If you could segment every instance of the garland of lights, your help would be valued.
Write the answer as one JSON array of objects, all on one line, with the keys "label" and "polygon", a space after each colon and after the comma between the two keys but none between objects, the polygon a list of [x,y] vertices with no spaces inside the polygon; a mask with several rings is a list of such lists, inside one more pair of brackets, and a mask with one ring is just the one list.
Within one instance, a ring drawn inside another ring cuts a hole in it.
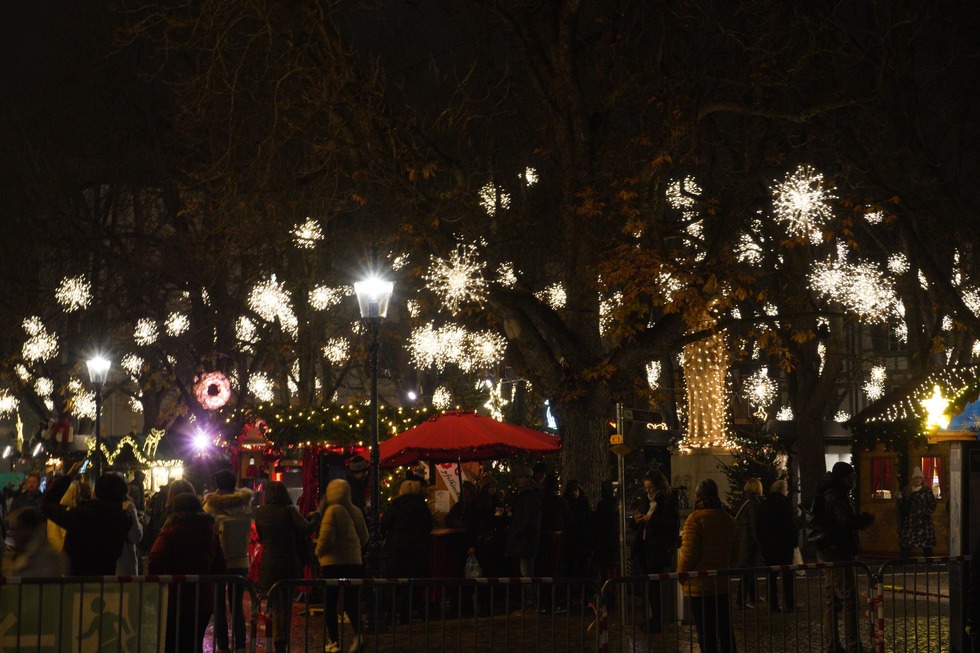
[{"label": "garland of lights", "polygon": [[[165,468],[178,468],[184,465],[184,460],[155,460],[156,447],[165,431],[154,428],[146,438],[142,447],[137,440],[130,435],[123,436],[111,452],[103,441],[100,447],[100,452],[111,467],[114,463],[127,445],[131,448],[138,463],[143,466],[151,466]],[[89,440],[87,445],[88,451],[86,456],[91,456],[95,449],[95,443],[94,438]]]},{"label": "garland of lights", "polygon": [[686,453],[693,449],[731,446],[726,432],[728,395],[726,383],[729,355],[725,342],[724,332],[719,332],[710,337],[685,346],[683,367],[688,402],[687,433],[679,445],[680,452]]}]

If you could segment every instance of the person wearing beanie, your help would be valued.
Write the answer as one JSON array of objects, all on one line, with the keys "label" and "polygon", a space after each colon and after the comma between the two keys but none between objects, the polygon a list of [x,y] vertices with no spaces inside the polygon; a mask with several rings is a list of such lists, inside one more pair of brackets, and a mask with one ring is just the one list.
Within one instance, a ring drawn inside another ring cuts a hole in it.
[{"label": "person wearing beanie", "polygon": [[[817,557],[820,562],[845,562],[855,560],[859,549],[858,533],[874,523],[874,516],[865,512],[859,513],[855,510],[851,495],[856,483],[855,469],[848,463],[840,461],[833,466],[829,481],[821,485],[817,491],[823,497],[822,526],[825,534],[817,546]],[[845,567],[833,567],[825,570],[822,576],[822,594],[826,599],[823,618],[824,641],[829,642],[828,653],[835,653],[842,650],[861,651],[858,621],[860,605],[858,601],[854,569]],[[839,638],[839,628],[842,612],[846,642],[846,650]]]},{"label": "person wearing beanie", "polygon": [[73,465],[65,475],[51,483],[42,498],[40,508],[47,518],[66,530],[63,550],[70,562],[71,574],[76,576],[95,575],[115,575],[116,562],[120,556],[132,525],[131,517],[123,510],[123,503],[127,498],[128,486],[125,480],[116,473],[106,472],[97,480],[94,491],[95,499],[82,501],[75,507],[64,506],[60,502],[81,466],[80,462]]},{"label": "person wearing beanie", "polygon": [[936,508],[937,500],[930,486],[925,483],[921,468],[915,467],[913,471],[910,484],[903,490],[899,498],[899,519],[900,553],[902,559],[910,558],[913,548],[921,548],[924,556],[929,557],[933,555],[933,548],[936,542],[936,536],[933,520],[933,514]]},{"label": "person wearing beanie", "polygon": [[[251,505],[253,494],[249,488],[237,488],[238,480],[232,469],[222,469],[214,474],[212,478],[217,489],[204,497],[203,510],[215,518],[218,537],[226,562],[228,574],[247,577],[249,564],[248,549],[252,526],[252,514]],[[214,626],[216,653],[226,653],[231,650],[244,651],[246,647],[246,625],[243,605],[244,583],[235,583],[230,586],[225,583],[217,583]],[[232,638],[229,642],[228,615],[230,609],[232,616]]]}]

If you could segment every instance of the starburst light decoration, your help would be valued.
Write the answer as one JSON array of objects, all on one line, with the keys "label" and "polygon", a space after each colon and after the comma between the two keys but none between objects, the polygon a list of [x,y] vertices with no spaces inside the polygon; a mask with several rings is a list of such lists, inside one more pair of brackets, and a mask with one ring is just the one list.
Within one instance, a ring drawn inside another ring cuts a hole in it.
[{"label": "starburst light decoration", "polygon": [[165,322],[165,329],[168,335],[172,337],[176,337],[188,331],[190,324],[190,318],[185,314],[172,311]]},{"label": "starburst light decoration", "polygon": [[333,364],[337,365],[341,364],[349,358],[350,346],[350,342],[346,337],[329,338],[321,350],[326,359]]},{"label": "starburst light decoration", "polygon": [[86,389],[81,381],[76,378],[71,378],[67,384],[67,388],[69,392],[68,407],[68,411],[74,416],[78,418],[89,419],[94,419],[96,415],[96,404],[94,391]]},{"label": "starburst light decoration", "polygon": [[414,299],[408,299],[406,302],[406,309],[409,316],[413,318],[417,318],[421,312],[421,304],[418,300]]},{"label": "starburst light decoration", "polygon": [[486,296],[487,283],[483,276],[483,272],[486,262],[479,259],[479,252],[483,242],[473,244],[459,243],[446,260],[432,255],[430,271],[423,277],[427,288],[439,297],[445,307],[454,315],[458,313],[462,304],[467,303],[482,304]]},{"label": "starburst light decoration", "polygon": [[857,314],[862,320],[873,323],[882,323],[897,316],[896,306],[899,301],[894,281],[880,270],[874,263],[859,261],[853,264],[845,258],[816,262],[809,277],[810,286],[817,294],[842,304],[845,308]]},{"label": "starburst light decoration", "polygon": [[980,357],[980,340],[975,340],[973,343],[971,353],[974,358]]},{"label": "starburst light decoration", "polygon": [[144,364],[144,359],[137,355],[132,353],[128,353],[121,358],[120,365],[133,379],[138,379]]},{"label": "starburst light decoration", "polygon": [[504,262],[499,265],[497,269],[497,283],[504,287],[511,288],[515,287],[518,281],[513,262]]},{"label": "starburst light decoration", "polygon": [[777,412],[776,419],[779,421],[794,421],[794,414],[792,408],[788,406],[782,406]]},{"label": "starburst light decoration", "polygon": [[536,169],[532,167],[526,167],[523,176],[527,186],[528,187],[534,186],[538,181],[539,178]]},{"label": "starburst light decoration", "polygon": [[408,265],[411,259],[409,253],[400,254],[396,254],[393,252],[389,254],[388,258],[391,270],[396,271],[400,270]]},{"label": "starburst light decoration", "polygon": [[8,390],[5,389],[0,392],[0,416],[4,417],[8,417],[16,413],[19,407],[19,399]]},{"label": "starburst light decoration", "polygon": [[17,376],[21,381],[26,382],[30,380],[31,376],[30,372],[27,367],[22,364],[16,364],[14,369]]},{"label": "starburst light decoration", "polygon": [[291,293],[284,288],[284,283],[277,282],[275,274],[269,279],[258,282],[249,293],[248,302],[250,308],[264,320],[268,322],[278,321],[283,331],[295,339],[298,334],[298,321],[293,310]]},{"label": "starburst light decoration", "polygon": [[453,401],[452,396],[448,389],[443,386],[439,386],[434,391],[432,397],[432,406],[439,410],[444,410],[450,407]]},{"label": "starburst light decoration", "polygon": [[869,379],[862,386],[864,392],[868,399],[872,401],[879,399],[884,395],[886,375],[886,367],[879,365],[871,368]]},{"label": "starburst light decoration", "polygon": [[903,274],[909,271],[910,267],[906,256],[901,253],[896,253],[889,256],[887,266],[890,272],[897,275]]},{"label": "starburst light decoration", "polygon": [[309,292],[309,305],[315,310],[324,310],[339,304],[343,298],[354,295],[353,286],[330,287],[323,285],[319,285]]},{"label": "starburst light decoration", "polygon": [[829,202],[835,196],[825,188],[823,175],[815,171],[809,166],[801,166],[780,182],[776,182],[772,189],[775,216],[778,221],[785,224],[788,233],[795,236],[807,237],[813,242],[819,242],[821,238],[821,229],[832,218],[832,211]]},{"label": "starburst light decoration", "polygon": [[133,335],[135,343],[139,346],[149,346],[155,343],[159,336],[158,324],[151,318],[141,318],[136,323]]},{"label": "starburst light decoration", "polygon": [[240,316],[236,321],[236,338],[240,343],[251,344],[255,344],[258,340],[257,328],[254,322],[248,316]]},{"label": "starburst light decoration", "polygon": [[35,381],[34,390],[37,395],[42,398],[50,397],[53,393],[54,389],[54,384],[52,379],[45,377],[40,377]]},{"label": "starburst light decoration", "polygon": [[745,379],[742,389],[742,395],[752,409],[754,414],[761,419],[765,419],[769,407],[777,397],[778,389],[778,383],[769,377],[767,369],[763,368],[756,371]]},{"label": "starburst light decoration", "polygon": [[231,397],[231,384],[226,375],[217,371],[211,371],[200,376],[194,386],[195,396],[202,407],[208,410],[217,410],[225,406]]},{"label": "starburst light decoration", "polygon": [[258,372],[249,377],[248,387],[249,391],[255,398],[258,402],[271,402],[275,399],[274,385],[269,376],[262,372]]},{"label": "starburst light decoration", "polygon": [[490,217],[495,216],[498,207],[505,210],[510,207],[511,198],[509,194],[497,188],[492,184],[488,183],[481,188],[479,192],[479,203]]},{"label": "starburst light decoration", "polygon": [[308,217],[306,221],[300,224],[296,224],[291,232],[294,238],[294,243],[298,249],[311,249],[315,248],[318,242],[322,241],[324,237],[320,223],[316,220]]},{"label": "starburst light decoration", "polygon": [[58,354],[59,348],[57,334],[49,332],[39,317],[33,316],[24,320],[22,325],[28,336],[22,347],[22,356],[27,363],[42,362],[48,361]]},{"label": "starburst light decoration", "polygon": [[66,313],[70,313],[79,310],[87,308],[92,302],[91,284],[84,275],[79,275],[72,277],[67,277],[62,280],[55,292],[55,298],[57,302],[63,306]]},{"label": "starburst light decoration", "polygon": [[507,341],[502,335],[488,331],[470,331],[458,325],[446,325],[438,328],[432,322],[413,329],[409,338],[407,346],[411,362],[417,369],[433,368],[442,372],[448,364],[455,365],[464,371],[488,369],[502,361],[506,349]]},{"label": "starburst light decoration", "polygon": [[534,294],[537,298],[555,310],[560,310],[566,308],[567,295],[563,285],[559,281],[548,286],[543,290]]},{"label": "starburst light decoration", "polygon": [[129,396],[129,410],[135,414],[143,414],[142,393],[137,396]]},{"label": "starburst light decoration", "polygon": [[750,265],[759,265],[762,261],[764,256],[762,247],[755,241],[751,234],[745,233],[741,233],[736,248],[736,258],[742,263]]},{"label": "starburst light decoration", "polygon": [[655,390],[659,387],[662,370],[662,364],[658,361],[651,361],[645,367],[648,385],[651,390]]}]

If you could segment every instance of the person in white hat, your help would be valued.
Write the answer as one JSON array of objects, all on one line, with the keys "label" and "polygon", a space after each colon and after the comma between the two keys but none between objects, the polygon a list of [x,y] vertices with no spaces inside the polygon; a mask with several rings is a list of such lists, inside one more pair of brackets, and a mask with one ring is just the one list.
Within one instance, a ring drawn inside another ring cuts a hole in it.
[{"label": "person in white hat", "polygon": [[914,548],[921,548],[924,557],[932,557],[936,539],[933,517],[937,502],[930,485],[926,484],[921,468],[915,467],[912,473],[910,484],[902,491],[899,502],[899,520],[900,554],[903,559],[910,557]]}]

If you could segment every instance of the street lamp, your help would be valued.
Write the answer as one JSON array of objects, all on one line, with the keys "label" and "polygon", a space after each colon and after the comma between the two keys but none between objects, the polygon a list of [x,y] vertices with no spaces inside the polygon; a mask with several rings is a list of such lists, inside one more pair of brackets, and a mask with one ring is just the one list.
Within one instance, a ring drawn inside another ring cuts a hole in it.
[{"label": "street lamp", "polygon": [[380,576],[380,549],[381,545],[380,526],[380,466],[378,400],[378,360],[380,323],[387,315],[388,304],[393,290],[393,282],[372,277],[366,280],[354,283],[354,287],[357,297],[361,316],[367,323],[370,336],[369,365],[371,380],[371,450],[370,455],[371,477],[370,537],[368,552],[368,574],[372,577]]},{"label": "street lamp", "polygon": [[93,475],[95,479],[100,478],[102,472],[101,457],[101,424],[102,392],[103,386],[107,379],[111,364],[109,360],[98,355],[86,361],[91,382],[95,385],[96,398],[95,417],[95,451]]}]

